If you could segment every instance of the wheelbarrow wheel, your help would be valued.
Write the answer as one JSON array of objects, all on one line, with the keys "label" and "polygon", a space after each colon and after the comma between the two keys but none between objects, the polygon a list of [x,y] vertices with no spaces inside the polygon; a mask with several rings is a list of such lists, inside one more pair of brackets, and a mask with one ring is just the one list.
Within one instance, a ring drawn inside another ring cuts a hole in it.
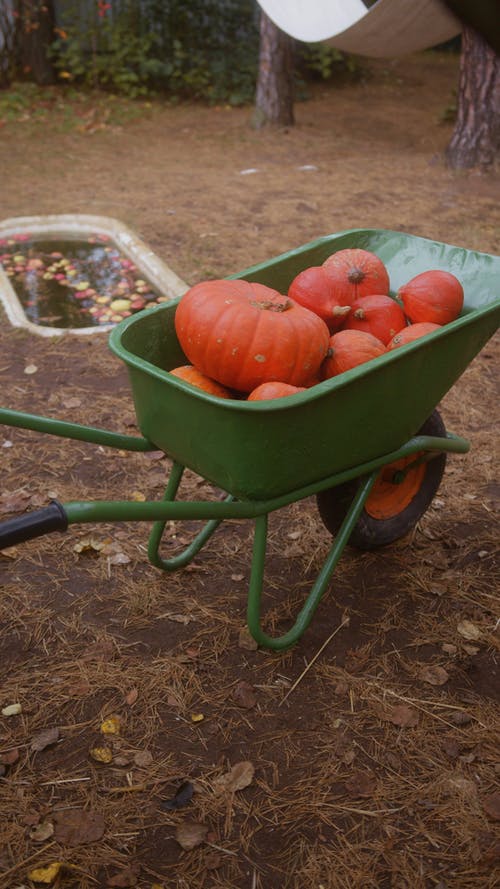
[{"label": "wheelbarrow wheel", "polygon": [[[349,544],[359,549],[368,550],[387,545],[403,537],[410,532],[429,507],[439,487],[446,466],[446,453],[442,452],[425,462],[415,463],[420,453],[385,466],[379,475],[365,504],[360,517],[349,539]],[[344,484],[325,490],[317,494],[317,505],[322,522],[330,533],[335,536],[341,525],[358,487],[360,481],[356,479]],[[446,429],[439,412],[435,410],[416,434],[440,437],[446,437]],[[414,464],[402,477],[401,474],[409,464]]]}]

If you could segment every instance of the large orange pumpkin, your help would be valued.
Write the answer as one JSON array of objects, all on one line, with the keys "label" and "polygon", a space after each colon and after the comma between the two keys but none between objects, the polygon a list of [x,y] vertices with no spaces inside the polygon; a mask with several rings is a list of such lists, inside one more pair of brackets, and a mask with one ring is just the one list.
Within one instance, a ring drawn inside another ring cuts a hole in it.
[{"label": "large orange pumpkin", "polygon": [[323,380],[336,376],[359,365],[382,355],[386,350],[384,344],[370,333],[354,330],[342,330],[333,335],[330,339],[330,345],[327,357],[323,363],[321,371]]},{"label": "large orange pumpkin", "polygon": [[198,283],[183,295],[176,309],[175,326],[179,342],[188,360],[207,376],[232,389],[243,392],[250,392],[263,382],[276,381],[289,383],[296,386],[306,386],[317,373],[328,349],[329,333],[327,326],[317,315],[267,286],[242,280],[223,279]]},{"label": "large orange pumpkin", "polygon": [[398,290],[398,296],[401,300],[408,319],[413,323],[428,322],[443,325],[456,319],[462,310],[464,299],[464,293],[462,285],[454,275],[448,272],[440,270],[428,270],[415,276]]},{"label": "large orange pumpkin", "polygon": [[311,266],[301,271],[293,280],[288,291],[288,295],[297,302],[314,312],[325,321],[331,333],[339,329],[350,309],[350,305],[340,305],[336,293],[335,282],[327,273],[323,266]]},{"label": "large orange pumpkin", "polygon": [[212,395],[222,398],[229,398],[233,397],[227,388],[203,374],[191,365],[184,365],[172,369],[170,373],[180,379]]},{"label": "large orange pumpkin", "polygon": [[389,294],[389,275],[383,262],[373,252],[358,248],[347,248],[338,251],[327,258],[323,263],[323,267],[335,286],[335,295],[340,305],[351,305],[358,297],[374,294]]},{"label": "large orange pumpkin", "polygon": [[397,333],[387,345],[387,351],[392,350],[401,346],[405,345],[434,331],[440,329],[441,325],[429,322],[420,322],[409,325]]},{"label": "large orange pumpkin", "polygon": [[352,305],[351,309],[343,325],[343,329],[350,329],[359,330],[370,333],[386,345],[394,335],[407,325],[404,311],[396,301],[389,296],[381,294],[374,294],[358,298]]},{"label": "large orange pumpkin", "polygon": [[266,400],[290,396],[306,390],[305,387],[298,387],[285,383],[271,381],[260,385],[249,394],[247,400],[252,401]]}]

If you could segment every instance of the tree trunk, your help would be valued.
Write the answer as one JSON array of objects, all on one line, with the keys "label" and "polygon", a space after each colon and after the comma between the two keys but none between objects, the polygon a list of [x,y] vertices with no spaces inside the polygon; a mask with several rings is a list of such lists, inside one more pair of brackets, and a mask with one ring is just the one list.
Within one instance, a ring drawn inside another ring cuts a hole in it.
[{"label": "tree trunk", "polygon": [[18,29],[19,55],[23,73],[30,76],[39,85],[50,85],[56,83],[56,78],[53,66],[48,55],[48,48],[54,39],[54,30],[55,20],[54,15],[53,0],[17,0],[16,7],[18,14]]},{"label": "tree trunk", "polygon": [[262,10],[260,20],[260,38],[259,67],[253,124],[257,129],[267,124],[286,126],[294,124],[293,94],[294,70],[294,41],[273,23]]},{"label": "tree trunk", "polygon": [[458,95],[458,105],[457,118],[454,131],[446,152],[446,158],[449,165],[454,168],[489,167],[500,154],[500,58],[482,36],[467,25],[463,29]]}]

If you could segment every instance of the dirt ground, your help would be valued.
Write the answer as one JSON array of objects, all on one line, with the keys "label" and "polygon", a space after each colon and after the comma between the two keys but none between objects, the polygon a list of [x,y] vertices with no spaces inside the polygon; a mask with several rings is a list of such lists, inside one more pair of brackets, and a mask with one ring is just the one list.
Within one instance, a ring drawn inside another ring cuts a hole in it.
[{"label": "dirt ground", "polygon": [[[469,455],[450,458],[439,494],[412,534],[386,549],[362,553],[348,547],[309,628],[294,649],[279,655],[251,647],[243,634],[253,531],[250,522],[225,522],[189,567],[168,576],[147,563],[148,526],[126,524],[72,525],[67,532],[19,545],[1,556],[0,887],[135,887],[150,889],[491,889],[498,884],[500,848],[498,606],[496,432],[498,342],[490,341],[439,406],[447,427],[473,443]],[[366,64],[368,74],[358,82],[312,88],[310,99],[297,104],[295,128],[256,132],[249,127],[250,110],[146,103],[133,106],[103,98],[63,100],[57,90],[13,121],[6,115],[0,128],[0,218],[49,213],[93,213],[115,217],[133,228],[187,283],[230,274],[334,231],[360,227],[396,229],[488,253],[500,253],[500,185],[497,172],[451,173],[441,159],[453,125],[443,119],[455,99],[457,57],[429,52],[408,59]],[[107,349],[106,334],[48,340],[10,327],[5,317],[0,333],[0,377],[4,406],[132,434],[137,433],[126,369]],[[162,453],[143,455],[2,427],[0,512],[7,518],[57,496],[60,500],[161,498],[170,463]],[[311,499],[272,515],[265,588],[265,629],[281,633],[294,617],[332,542]],[[196,499],[218,495],[207,483],[189,472],[181,492]],[[194,523],[167,525],[167,551],[190,540]]]}]

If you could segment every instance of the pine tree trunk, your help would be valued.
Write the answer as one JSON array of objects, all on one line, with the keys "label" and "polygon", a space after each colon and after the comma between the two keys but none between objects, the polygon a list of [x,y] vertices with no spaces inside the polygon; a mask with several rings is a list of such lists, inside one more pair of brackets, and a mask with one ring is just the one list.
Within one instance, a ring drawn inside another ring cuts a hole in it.
[{"label": "pine tree trunk", "polygon": [[260,21],[260,37],[259,68],[253,124],[257,129],[267,124],[286,126],[294,125],[293,93],[294,71],[294,41],[273,23],[262,10]]},{"label": "pine tree trunk", "polygon": [[500,58],[480,34],[470,27],[463,27],[460,65],[457,118],[454,131],[446,152],[446,159],[449,165],[454,168],[489,167],[500,155]]},{"label": "pine tree trunk", "polygon": [[19,55],[23,73],[30,76],[38,85],[50,85],[56,82],[54,69],[48,55],[48,47],[54,39],[54,10],[52,0],[17,0],[16,6],[18,13],[18,29]]}]

